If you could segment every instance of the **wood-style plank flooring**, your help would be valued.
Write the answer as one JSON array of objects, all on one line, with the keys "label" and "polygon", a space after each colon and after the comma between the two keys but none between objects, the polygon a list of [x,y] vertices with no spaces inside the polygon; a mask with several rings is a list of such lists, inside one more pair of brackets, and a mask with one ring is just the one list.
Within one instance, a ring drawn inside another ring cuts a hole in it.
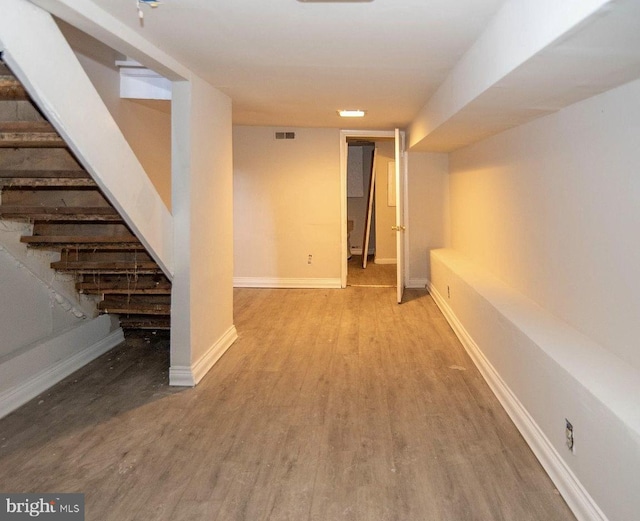
[{"label": "wood-style plank flooring", "polygon": [[352,255],[347,264],[348,268],[347,281],[347,286],[387,286],[394,287],[396,284],[396,264],[375,264],[373,255],[368,256],[368,263],[365,269],[362,268],[362,255]]},{"label": "wood-style plank flooring", "polygon": [[7,492],[85,492],[88,520],[257,521],[392,521],[563,521],[575,519],[469,359],[427,293],[408,290],[406,304],[396,305],[394,289],[350,288],[343,290],[236,290],[235,319],[240,338],[194,390],[168,387],[168,341],[161,333],[137,335],[0,422],[0,490]]}]

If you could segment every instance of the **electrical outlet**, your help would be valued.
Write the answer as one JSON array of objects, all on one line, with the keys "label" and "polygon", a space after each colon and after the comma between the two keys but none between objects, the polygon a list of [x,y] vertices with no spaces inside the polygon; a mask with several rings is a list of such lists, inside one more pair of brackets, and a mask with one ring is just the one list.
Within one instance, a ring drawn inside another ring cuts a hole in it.
[{"label": "electrical outlet", "polygon": [[565,427],[566,444],[570,451],[575,453],[574,436],[574,430],[573,426],[569,420],[565,418],[566,428]]},{"label": "electrical outlet", "polygon": [[312,263],[312,258],[313,258],[312,254],[309,254],[308,257],[308,261],[307,261],[310,266]]}]

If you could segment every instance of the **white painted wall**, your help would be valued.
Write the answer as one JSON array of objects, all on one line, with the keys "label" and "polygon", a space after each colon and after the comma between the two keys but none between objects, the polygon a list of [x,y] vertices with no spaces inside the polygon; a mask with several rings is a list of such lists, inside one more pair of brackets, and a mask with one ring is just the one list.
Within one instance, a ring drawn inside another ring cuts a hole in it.
[{"label": "white painted wall", "polygon": [[[335,143],[338,129],[296,129],[296,141],[274,140],[274,133],[282,128],[236,126],[234,131],[234,256],[236,285],[283,286],[334,284],[339,287],[340,263],[340,230],[339,213],[340,197],[339,174],[335,170],[339,163],[339,144]],[[448,229],[448,158],[447,154],[411,153],[409,161],[409,285],[425,287],[428,276],[428,249],[447,245]],[[389,142],[389,150],[383,151],[383,162],[393,161],[393,143]],[[352,244],[360,244],[362,230],[357,228],[352,237]],[[307,265],[308,253],[314,254],[314,265]],[[395,258],[395,234],[393,236],[391,257]],[[386,164],[380,174],[386,185]],[[317,251],[321,252],[322,266],[317,265]],[[395,223],[395,215],[391,216],[388,227]],[[314,247],[315,243],[322,245],[321,249]],[[396,209],[389,207],[392,215]]]},{"label": "white painted wall", "polygon": [[442,153],[410,152],[408,156],[408,171],[407,182],[409,221],[407,228],[408,240],[408,260],[407,287],[425,287],[429,278],[430,268],[429,251],[435,248],[447,247],[449,243],[449,155]]},{"label": "white painted wall", "polygon": [[640,80],[572,106],[562,111],[453,154],[451,158],[451,192],[452,246],[545,308],[635,367],[640,369],[640,351],[637,340],[640,336],[640,277],[640,241],[634,240],[640,225],[640,180],[637,174],[640,157],[637,138],[640,128]]},{"label": "white painted wall", "polygon": [[[275,140],[274,133],[282,128],[236,126],[234,130],[234,275],[236,285],[303,286],[340,286],[341,265],[340,178],[340,135],[337,129],[286,128],[296,133],[296,140]],[[308,264],[308,255],[312,255],[312,263]]]},{"label": "white painted wall", "polygon": [[[560,456],[558,467],[566,466],[610,521],[634,519],[640,511],[640,503],[634,488],[640,479],[640,390],[640,350],[636,341],[640,333],[640,278],[640,242],[635,239],[640,225],[640,183],[637,173],[640,157],[637,139],[640,129],[640,81],[635,81],[456,152],[450,155],[451,243],[456,255],[463,255],[464,261],[448,254],[440,255],[439,266],[431,266],[434,288],[493,368]],[[577,449],[574,455],[563,449],[564,417],[574,421]],[[605,519],[594,512],[580,519]]]},{"label": "white painted wall", "polygon": [[172,295],[172,320],[170,381],[174,385],[195,385],[236,339],[237,335],[233,322],[233,178],[232,155],[231,99],[194,75],[189,82],[174,82],[173,104],[173,166],[172,195],[175,231],[174,255],[176,267]]},{"label": "white painted wall", "polygon": [[171,101],[139,100],[121,99],[120,94],[120,77],[118,69],[115,64],[116,60],[123,59],[119,53],[67,23],[57,20],[58,24],[89,78],[104,102],[167,208],[171,209]]},{"label": "white painted wall", "polygon": [[395,161],[395,150],[393,141],[381,141],[376,143],[377,152],[376,167],[375,206],[376,211],[375,246],[375,253],[374,262],[384,264],[392,264],[396,262],[396,257],[397,253],[396,246],[396,233],[392,228],[396,223],[396,210],[395,206],[389,206],[388,201],[388,165]]}]

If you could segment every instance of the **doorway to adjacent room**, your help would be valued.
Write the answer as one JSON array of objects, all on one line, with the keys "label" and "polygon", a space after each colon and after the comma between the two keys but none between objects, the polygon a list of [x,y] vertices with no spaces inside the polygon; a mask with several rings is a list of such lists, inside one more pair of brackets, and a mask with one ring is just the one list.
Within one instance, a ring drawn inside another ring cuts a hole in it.
[{"label": "doorway to adjacent room", "polygon": [[343,220],[343,259],[342,286],[396,287],[400,303],[404,286],[404,204],[403,175],[402,133],[398,131],[342,131],[341,161],[343,194],[342,210]]}]

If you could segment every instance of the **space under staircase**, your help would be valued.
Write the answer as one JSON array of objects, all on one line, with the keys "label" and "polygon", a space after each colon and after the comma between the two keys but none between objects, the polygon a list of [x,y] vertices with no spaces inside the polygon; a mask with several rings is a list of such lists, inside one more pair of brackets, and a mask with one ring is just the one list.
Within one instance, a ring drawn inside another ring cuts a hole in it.
[{"label": "space under staircase", "polygon": [[51,269],[74,275],[78,292],[97,296],[99,313],[118,314],[123,328],[138,329],[169,329],[170,320],[171,283],[93,180],[74,157],[62,138],[38,110],[23,87],[2,61],[0,56],[0,219],[32,223],[32,234],[20,237],[28,248],[59,252],[60,260],[51,263]]}]

